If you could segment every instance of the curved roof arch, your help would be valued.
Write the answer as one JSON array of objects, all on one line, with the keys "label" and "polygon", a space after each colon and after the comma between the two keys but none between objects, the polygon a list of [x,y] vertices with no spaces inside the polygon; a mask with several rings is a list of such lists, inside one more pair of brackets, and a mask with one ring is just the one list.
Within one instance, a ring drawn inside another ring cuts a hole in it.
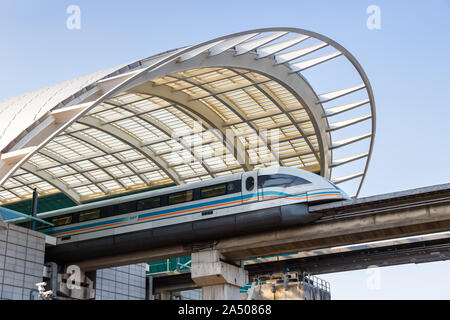
[{"label": "curved roof arch", "polygon": [[[360,192],[372,153],[375,133],[375,104],[372,90],[366,74],[355,58],[343,47],[329,38],[306,30],[291,28],[268,28],[236,33],[184,48],[171,51],[6,100],[0,101],[0,114],[5,121],[0,122],[0,205],[25,200],[31,197],[33,188],[37,188],[41,194],[63,193],[76,203],[161,185],[185,183],[276,164],[294,166],[318,173],[336,183],[351,183],[345,190],[356,197]],[[323,80],[332,91],[321,92],[314,75],[309,75],[319,69]],[[343,73],[332,64],[337,62],[352,66]],[[334,83],[328,75],[337,71],[339,76]]]}]

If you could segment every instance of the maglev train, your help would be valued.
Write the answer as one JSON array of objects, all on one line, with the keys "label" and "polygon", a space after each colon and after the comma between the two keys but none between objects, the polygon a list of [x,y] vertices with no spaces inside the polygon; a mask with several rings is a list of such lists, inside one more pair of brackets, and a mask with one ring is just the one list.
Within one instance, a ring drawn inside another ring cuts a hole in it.
[{"label": "maglev train", "polygon": [[[52,228],[38,222],[38,230],[49,235],[57,238],[57,246],[50,248],[46,255],[47,260],[56,262],[127,253],[131,251],[144,250],[166,245],[193,243],[209,239],[214,239],[312,222],[319,217],[308,213],[308,205],[313,204],[350,199],[342,190],[321,176],[301,169],[277,166],[229,175],[204,181],[164,188],[39,214],[39,218],[54,224]],[[20,218],[12,222],[25,226],[30,223]]]}]

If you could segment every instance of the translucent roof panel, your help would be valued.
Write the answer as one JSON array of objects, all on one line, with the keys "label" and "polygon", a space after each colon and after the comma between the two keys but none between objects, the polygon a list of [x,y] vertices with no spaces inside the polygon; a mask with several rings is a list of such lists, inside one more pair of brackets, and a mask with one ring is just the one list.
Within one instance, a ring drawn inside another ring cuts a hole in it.
[{"label": "translucent roof panel", "polygon": [[[57,180],[77,193],[82,201],[109,196],[113,194],[165,184],[192,182],[218,176],[222,173],[243,168],[238,160],[206,124],[187,112],[183,105],[173,103],[156,96],[130,93],[122,93],[99,105],[55,138],[29,160],[38,172],[42,171],[53,180]],[[238,69],[210,68],[205,70],[199,69],[174,74],[152,81],[154,86],[170,85],[173,91],[182,91],[219,115],[225,120],[225,125],[241,142],[252,166],[257,167],[271,166],[294,154],[312,154],[306,142],[299,146],[294,142],[300,138],[313,140],[315,136],[304,137],[298,128],[310,123],[307,113],[298,101],[293,102],[287,91],[261,75]],[[26,193],[25,189],[44,181],[37,176],[32,179],[25,180],[23,175],[14,178],[15,183],[14,190],[19,198]],[[271,93],[279,102],[270,99],[263,89],[252,85],[253,81],[263,82],[271,89]],[[145,174],[159,170],[167,173],[151,180]],[[60,191],[54,187],[45,192],[50,193]],[[2,187],[11,192],[13,188],[7,184]],[[304,163],[300,162],[295,166],[303,167]],[[269,137],[276,141],[267,143]],[[294,112],[300,116],[288,116]],[[214,98],[215,104],[207,103]],[[197,99],[207,94],[207,98]]]},{"label": "translucent roof panel", "polygon": [[[26,126],[17,132],[7,128],[0,128],[9,134],[0,137],[0,205],[31,199],[32,189],[37,188],[41,196],[62,192],[77,203],[159,186],[188,183],[274,165],[292,166],[318,173],[337,183],[354,182],[354,194],[358,194],[366,172],[373,145],[375,122],[373,94],[365,73],[351,54],[334,41],[318,34],[300,29],[275,28],[249,31],[223,37],[193,46],[171,51],[74,81],[72,88],[69,82],[46,90],[51,96],[43,107],[38,107],[45,94],[32,93],[0,104],[0,114],[8,115],[9,122],[15,122],[11,106],[16,102],[22,106],[17,119],[22,119],[27,111]],[[328,78],[326,64],[340,61],[351,68],[347,71],[339,69],[339,75]],[[343,172],[341,177],[334,172]]]}]

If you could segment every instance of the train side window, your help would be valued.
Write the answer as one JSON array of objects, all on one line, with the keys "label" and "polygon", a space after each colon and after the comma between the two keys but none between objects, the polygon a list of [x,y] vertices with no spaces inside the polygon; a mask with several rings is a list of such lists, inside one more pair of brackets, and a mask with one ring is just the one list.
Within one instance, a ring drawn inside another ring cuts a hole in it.
[{"label": "train side window", "polygon": [[52,218],[51,221],[55,226],[55,227],[70,224],[72,221],[72,215],[66,215],[68,216],[56,217]]},{"label": "train side window", "polygon": [[232,182],[231,182],[227,184],[227,193],[232,193],[236,192],[234,183]]},{"label": "train side window", "polygon": [[311,182],[307,180],[302,178],[290,175],[282,174],[275,174],[273,175],[265,175],[260,177],[260,183],[263,188],[272,187],[291,187],[293,186],[307,184]]},{"label": "train side window", "polygon": [[228,184],[228,193],[232,193],[241,192],[242,190],[241,180],[236,180],[229,183]]},{"label": "train side window", "polygon": [[139,200],[137,204],[137,211],[140,211],[160,207],[161,203],[161,198],[159,197],[154,197],[152,198]]},{"label": "train side window", "polygon": [[114,205],[114,215],[127,214],[125,213],[135,212],[136,210],[136,201],[130,201],[132,202],[127,202]]},{"label": "train side window", "polygon": [[110,206],[107,206],[100,208],[101,212],[101,218],[104,218],[114,216],[114,206],[112,205],[108,205]]},{"label": "train side window", "polygon": [[247,191],[250,191],[254,189],[255,182],[253,177],[248,177],[246,180],[246,187]]},{"label": "train side window", "polygon": [[196,201],[200,200],[201,198],[201,188],[197,188],[193,190],[193,200]]},{"label": "train side window", "polygon": [[177,204],[185,202],[192,201],[193,199],[193,190],[188,190],[186,191],[180,192],[169,195],[168,200],[168,204],[171,205]]},{"label": "train side window", "polygon": [[208,198],[221,196],[226,194],[227,192],[227,184],[218,184],[220,185],[215,185],[201,188],[201,199],[205,199]]},{"label": "train side window", "polygon": [[79,216],[79,222],[81,222],[96,219],[100,218],[100,210],[95,210],[93,211],[89,211],[80,213]]}]

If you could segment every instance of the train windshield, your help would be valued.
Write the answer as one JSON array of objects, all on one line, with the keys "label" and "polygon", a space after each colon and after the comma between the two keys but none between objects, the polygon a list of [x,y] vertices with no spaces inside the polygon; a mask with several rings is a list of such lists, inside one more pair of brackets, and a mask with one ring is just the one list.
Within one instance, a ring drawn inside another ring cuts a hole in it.
[{"label": "train windshield", "polygon": [[307,184],[312,182],[296,176],[284,174],[275,174],[273,175],[263,175],[259,177],[259,187],[265,188],[272,187],[283,187],[283,188]]}]

